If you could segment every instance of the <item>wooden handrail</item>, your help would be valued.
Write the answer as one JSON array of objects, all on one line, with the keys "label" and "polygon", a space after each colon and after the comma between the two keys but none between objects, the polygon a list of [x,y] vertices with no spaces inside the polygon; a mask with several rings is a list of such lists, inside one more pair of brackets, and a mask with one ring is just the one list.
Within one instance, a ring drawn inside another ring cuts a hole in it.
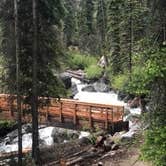
[{"label": "wooden handrail", "polygon": [[[99,121],[103,123],[106,129],[107,128],[109,127],[109,123],[115,123],[121,121],[123,121],[124,108],[123,106],[113,105],[102,104],[86,102],[70,99],[63,99],[49,98],[50,102],[50,104],[39,109],[39,115],[44,114],[45,115],[45,119],[48,120],[48,116],[57,117],[61,123],[67,118],[73,119],[72,120],[73,124],[77,125],[77,121],[79,121],[81,117],[82,118],[86,119],[91,127],[93,126],[93,122],[97,122]],[[10,104],[8,102],[9,95],[4,94],[0,94],[0,109],[3,111],[10,111]],[[13,105],[16,109],[16,103],[14,98],[13,103]],[[29,106],[24,104],[23,103],[23,108],[29,108]],[[41,98],[44,99],[48,99],[46,98]]]}]

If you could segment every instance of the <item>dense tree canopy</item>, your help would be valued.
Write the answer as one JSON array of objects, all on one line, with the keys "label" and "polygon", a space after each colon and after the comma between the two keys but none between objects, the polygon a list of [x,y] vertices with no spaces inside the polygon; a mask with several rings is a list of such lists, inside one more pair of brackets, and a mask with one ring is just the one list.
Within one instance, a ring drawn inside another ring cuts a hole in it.
[{"label": "dense tree canopy", "polygon": [[[166,14],[166,0],[38,0],[37,13],[37,70],[37,95],[45,97],[54,97],[61,96],[65,93],[63,83],[56,77],[61,68],[72,67],[76,69],[80,68],[86,71],[92,77],[96,79],[104,73],[109,80],[111,88],[116,90],[146,98],[149,100],[149,115],[148,119],[151,124],[150,129],[150,133],[154,131],[160,135],[165,129],[166,121],[166,107],[165,103],[166,99]],[[16,94],[16,62],[15,49],[14,2],[10,0],[4,0],[0,2],[0,62],[1,92]],[[20,94],[27,96],[26,102],[30,103],[32,94],[33,74],[32,66],[33,62],[34,27],[33,22],[32,1],[28,0],[20,0],[18,3],[18,17],[19,43],[20,81]],[[153,160],[155,165],[165,166],[166,160],[164,152],[165,144],[162,138],[160,143],[155,140],[150,140],[149,134],[147,134],[144,152],[144,158]],[[102,68],[97,65],[97,61],[102,56],[106,57],[108,64]],[[152,150],[155,144],[155,149],[160,144],[164,146],[156,152]],[[64,65],[64,57],[71,62]],[[72,55],[76,52],[76,56]],[[72,64],[77,63],[77,66]]]}]

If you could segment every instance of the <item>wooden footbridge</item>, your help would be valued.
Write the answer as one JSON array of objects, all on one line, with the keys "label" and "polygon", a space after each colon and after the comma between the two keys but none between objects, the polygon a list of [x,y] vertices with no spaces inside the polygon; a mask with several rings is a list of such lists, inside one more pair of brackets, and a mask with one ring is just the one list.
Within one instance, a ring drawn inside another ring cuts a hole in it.
[{"label": "wooden footbridge", "polygon": [[[119,106],[102,104],[91,103],[85,102],[81,102],[77,100],[66,99],[62,99],[58,100],[54,98],[51,98],[49,104],[50,105],[40,107],[39,112],[39,123],[43,123],[60,124],[71,124],[76,127],[87,127],[94,128],[98,127],[104,129],[110,129],[113,131],[119,131],[124,129],[127,130],[128,128],[128,123],[124,122],[123,123],[124,108],[123,106]],[[16,106],[16,100],[11,100],[9,95],[5,95],[1,94],[0,97],[0,119],[7,120],[16,120],[17,115]],[[27,104],[22,104],[22,121],[25,122],[31,122],[31,115],[30,106],[26,105]]]}]

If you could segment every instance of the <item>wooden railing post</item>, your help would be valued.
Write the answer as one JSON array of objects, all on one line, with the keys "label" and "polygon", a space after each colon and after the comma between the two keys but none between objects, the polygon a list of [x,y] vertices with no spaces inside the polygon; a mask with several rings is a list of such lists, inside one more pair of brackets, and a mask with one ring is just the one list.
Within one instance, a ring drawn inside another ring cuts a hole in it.
[{"label": "wooden railing post", "polygon": [[91,110],[91,107],[89,107],[89,124],[90,128],[94,127],[92,125],[92,123]]},{"label": "wooden railing post", "polygon": [[105,116],[105,128],[107,131],[108,127],[108,109],[106,109]]},{"label": "wooden railing post", "polygon": [[47,105],[45,117],[46,122],[48,122],[48,118],[49,110],[49,105]]},{"label": "wooden railing post", "polygon": [[59,114],[59,119],[61,123],[63,122],[63,118],[62,111],[63,107],[62,109],[63,105],[62,101],[60,101],[60,105]]},{"label": "wooden railing post", "polygon": [[125,112],[124,107],[123,105],[123,107],[122,110],[123,108],[122,115],[122,121],[124,117],[124,110]]},{"label": "wooden railing post", "polygon": [[111,124],[112,127],[112,132],[114,132],[114,106],[112,109],[112,123],[111,121],[112,125]]},{"label": "wooden railing post", "polygon": [[77,105],[76,103],[73,111],[73,122],[75,126],[77,123],[76,110],[77,112]]}]

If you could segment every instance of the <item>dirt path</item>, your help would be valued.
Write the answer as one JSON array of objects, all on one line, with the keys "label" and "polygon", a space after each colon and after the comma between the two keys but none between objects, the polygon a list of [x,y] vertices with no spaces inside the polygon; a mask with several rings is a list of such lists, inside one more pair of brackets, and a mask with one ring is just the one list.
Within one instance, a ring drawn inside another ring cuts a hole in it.
[{"label": "dirt path", "polygon": [[144,162],[139,159],[140,153],[140,145],[142,145],[142,142],[138,143],[140,144],[134,144],[129,147],[129,149],[126,145],[124,148],[117,150],[116,154],[114,155],[110,155],[101,160],[100,159],[94,164],[93,165],[93,166],[97,166],[100,161],[103,165],[104,166],[153,166],[149,163]]},{"label": "dirt path", "polygon": [[125,151],[120,155],[118,156],[112,157],[114,158],[109,158],[105,159],[102,161],[104,166],[152,166],[148,163],[146,163],[144,162],[139,160],[139,150],[137,148],[134,148],[130,149],[130,151],[126,151],[126,154]]}]

